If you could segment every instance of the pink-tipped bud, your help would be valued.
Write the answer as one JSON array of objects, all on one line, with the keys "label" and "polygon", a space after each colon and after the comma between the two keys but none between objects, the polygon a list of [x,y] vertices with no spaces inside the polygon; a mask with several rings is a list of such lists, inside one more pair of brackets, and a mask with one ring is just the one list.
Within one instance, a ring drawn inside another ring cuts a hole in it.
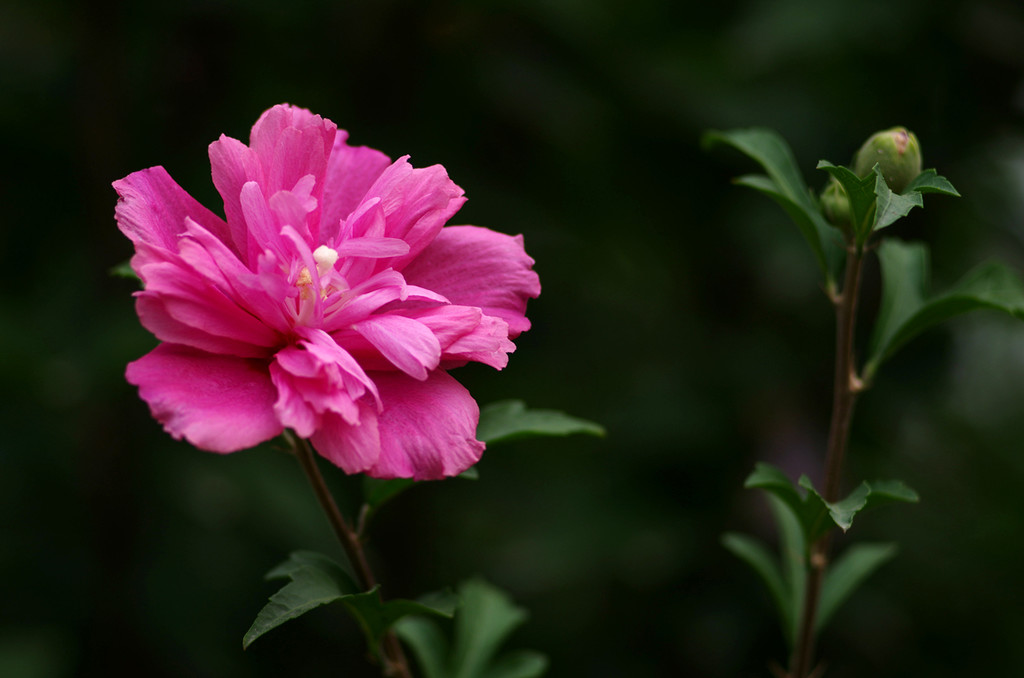
[{"label": "pink-tipped bud", "polygon": [[921,150],[916,136],[903,127],[895,127],[888,130],[877,132],[866,141],[854,157],[853,171],[862,178],[868,176],[875,164],[879,165],[883,176],[891,190],[898,193],[902,192],[922,171]]}]

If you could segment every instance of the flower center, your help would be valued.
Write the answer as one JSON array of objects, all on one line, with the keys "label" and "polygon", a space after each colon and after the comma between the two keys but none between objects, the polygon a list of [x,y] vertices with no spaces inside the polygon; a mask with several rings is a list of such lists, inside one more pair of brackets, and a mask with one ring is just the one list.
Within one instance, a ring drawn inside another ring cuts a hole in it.
[{"label": "flower center", "polygon": [[[320,298],[326,298],[334,289],[333,280],[334,264],[339,260],[339,252],[323,244],[313,252],[313,258],[316,263],[320,286]],[[300,270],[294,284],[300,289],[300,295],[303,300],[311,300],[314,296],[313,279],[309,268],[304,266]]]},{"label": "flower center", "polygon": [[295,320],[301,324],[309,324],[324,311],[318,310],[321,301],[326,300],[333,294],[348,287],[343,276],[334,268],[340,257],[338,251],[323,244],[314,250],[312,257],[316,265],[317,280],[315,281],[309,266],[303,266],[299,269],[294,283],[299,293],[295,310]]},{"label": "flower center", "polygon": [[339,257],[339,253],[335,250],[325,245],[320,245],[313,253],[313,257],[316,263],[318,272],[321,277],[325,276],[328,272],[332,270]]}]

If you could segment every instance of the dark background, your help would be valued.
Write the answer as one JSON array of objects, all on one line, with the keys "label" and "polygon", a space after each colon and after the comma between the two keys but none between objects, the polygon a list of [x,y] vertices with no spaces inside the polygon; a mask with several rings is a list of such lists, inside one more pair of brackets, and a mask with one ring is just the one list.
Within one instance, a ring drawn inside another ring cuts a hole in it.
[{"label": "dark background", "polygon": [[[470,199],[456,220],[524,234],[545,291],[528,309],[534,324],[504,373],[468,368],[455,373],[483,403],[514,397],[600,421],[609,436],[496,446],[483,457],[479,482],[448,481],[415,488],[381,512],[370,546],[389,596],[412,596],[479,575],[509,590],[532,614],[509,646],[540,649],[551,658],[550,676],[766,676],[767,660],[785,656],[769,600],[751,573],[718,545],[725,529],[771,534],[763,500],[740,486],[756,459],[818,477],[831,389],[832,317],[808,249],[775,204],[728,181],[755,168],[736,153],[701,151],[698,136],[708,127],[771,125],[790,141],[810,183],[820,188],[819,158],[845,163],[869,132],[901,123],[919,134],[926,159],[960,189],[963,199],[935,197],[895,228],[895,235],[930,242],[938,290],[989,256],[1024,270],[1024,12],[1015,0],[720,0],[716,2],[543,0],[478,2],[181,1],[152,3],[4,0],[0,7],[0,377],[3,390],[0,465],[0,672],[3,676],[369,676],[359,634],[338,606],[321,609],[241,650],[241,637],[273,588],[261,576],[297,547],[339,553],[294,461],[269,446],[225,457],[199,452],[164,435],[123,377],[124,366],[156,343],[133,316],[132,283],[107,274],[132,251],[114,225],[112,180],[159,163],[198,199],[219,211],[205,149],[222,132],[243,140],[260,112],[282,100],[307,107],[350,130],[352,142],[446,168]],[[1024,671],[1024,618],[1021,414],[1024,409],[1024,326],[1004,316],[976,313],[917,339],[896,356],[858,406],[847,478],[900,477],[920,492],[923,502],[858,518],[855,538],[899,541],[902,551],[840,612],[821,644],[834,676],[1010,676]],[[877,271],[869,267],[863,311],[877,304]],[[353,482],[325,467],[341,497],[352,497]]]}]

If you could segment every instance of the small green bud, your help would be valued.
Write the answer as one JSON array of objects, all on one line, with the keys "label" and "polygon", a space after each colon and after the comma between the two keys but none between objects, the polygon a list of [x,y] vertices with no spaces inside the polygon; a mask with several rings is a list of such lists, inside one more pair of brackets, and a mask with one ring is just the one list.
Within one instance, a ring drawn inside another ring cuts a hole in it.
[{"label": "small green bud", "polygon": [[824,215],[831,224],[845,231],[851,226],[850,205],[848,194],[841,184],[833,177],[821,194],[820,202]]},{"label": "small green bud", "polygon": [[879,164],[882,174],[891,190],[897,193],[901,193],[922,170],[921,150],[916,136],[903,127],[894,128],[876,133],[869,138],[855,155],[853,169],[856,174],[863,178],[868,176],[875,164]]}]

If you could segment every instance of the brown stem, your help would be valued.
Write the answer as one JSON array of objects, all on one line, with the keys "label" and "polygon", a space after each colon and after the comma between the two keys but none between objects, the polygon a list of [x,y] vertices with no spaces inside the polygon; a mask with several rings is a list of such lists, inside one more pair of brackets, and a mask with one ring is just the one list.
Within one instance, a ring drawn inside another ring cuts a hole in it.
[{"label": "brown stem", "polygon": [[[313,451],[305,439],[287,434],[287,437],[320,505],[327,517],[353,568],[363,590],[370,590],[378,585],[367,560],[360,535],[350,527],[338,508],[317,465]],[[382,639],[383,657],[382,669],[383,675],[392,678],[412,678],[407,659],[397,637],[393,632],[387,631]]]},{"label": "brown stem", "polygon": [[[856,373],[854,358],[854,334],[857,300],[864,254],[863,247],[851,244],[848,249],[842,292],[835,299],[837,318],[836,351],[833,402],[825,465],[825,482],[823,496],[826,501],[833,502],[838,499],[843,461],[845,456],[855,401],[863,386]],[[801,621],[791,662],[791,678],[805,678],[811,669],[815,639],[814,625],[831,542],[831,531],[820,538],[810,546],[803,608],[801,614]]]},{"label": "brown stem", "polygon": [[833,405],[825,465],[825,483],[823,495],[826,501],[833,502],[838,499],[842,466],[845,455],[856,397],[863,387],[856,373],[854,361],[854,334],[857,301],[864,254],[861,247],[852,246],[848,252],[843,290],[837,310],[836,356]]}]

